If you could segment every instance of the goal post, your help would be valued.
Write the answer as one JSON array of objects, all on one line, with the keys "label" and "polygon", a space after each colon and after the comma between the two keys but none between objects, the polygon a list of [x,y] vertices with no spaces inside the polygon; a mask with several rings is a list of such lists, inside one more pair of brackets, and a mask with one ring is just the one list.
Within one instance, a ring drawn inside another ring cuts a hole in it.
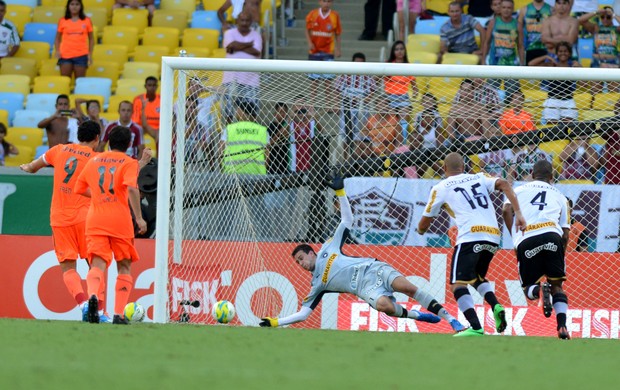
[{"label": "goal post", "polygon": [[[573,201],[576,230],[581,238],[567,255],[570,332],[579,337],[618,338],[620,295],[611,286],[618,277],[620,209],[615,200],[620,195],[619,178],[606,159],[619,131],[620,69],[521,67],[221,59],[166,57],[162,58],[161,118],[158,145],[158,180],[154,304],[154,322],[214,323],[209,314],[211,305],[222,298],[234,302],[238,314],[232,324],[256,326],[261,316],[284,316],[296,312],[310,287],[311,275],[294,263],[289,253],[299,243],[310,243],[316,252],[338,224],[338,206],[333,193],[321,180],[334,167],[347,173],[346,188],[355,217],[351,240],[344,246],[345,253],[387,261],[415,284],[429,291],[455,315],[458,311],[448,283],[453,223],[443,212],[423,237],[414,232],[432,187],[441,176],[441,161],[448,152],[458,151],[465,156],[468,170],[504,177],[517,185],[525,180],[536,158],[549,158],[558,173],[558,188]],[[502,197],[492,195],[502,231],[501,248],[492,262],[489,276],[500,300],[507,308],[509,324],[507,335],[555,335],[555,319],[545,319],[536,302],[526,300],[521,288],[511,240],[501,218]],[[353,296],[328,293],[312,315],[302,326],[331,329],[450,332],[446,323],[434,327],[381,315]],[[492,311],[472,289],[478,312],[487,332],[494,333]],[[398,293],[395,298],[409,308],[418,308],[417,303]],[[253,123],[242,133],[231,133],[235,123]],[[532,126],[518,130],[507,125],[524,125],[527,119]]]}]

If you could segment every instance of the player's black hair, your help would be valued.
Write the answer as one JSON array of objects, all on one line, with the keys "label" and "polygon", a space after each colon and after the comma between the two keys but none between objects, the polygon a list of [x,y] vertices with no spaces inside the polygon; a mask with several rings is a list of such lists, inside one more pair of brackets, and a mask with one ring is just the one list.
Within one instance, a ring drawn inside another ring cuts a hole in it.
[{"label": "player's black hair", "polygon": [[306,244],[301,244],[297,246],[296,246],[292,252],[292,257],[295,257],[297,253],[301,251],[307,254],[311,252],[311,251],[314,252],[313,248],[310,245]]},{"label": "player's black hair", "polygon": [[88,120],[79,125],[77,135],[79,142],[90,142],[95,140],[100,134],[101,129],[98,123]]},{"label": "player's black hair", "polygon": [[355,52],[352,57],[352,61],[355,61],[357,59],[362,59],[364,63],[366,61],[366,57],[364,53],[360,52]]},{"label": "player's black hair", "polygon": [[68,95],[64,94],[60,94],[59,96],[58,94],[56,101],[56,105],[57,105],[60,99],[65,99],[69,101],[71,100],[69,99]]},{"label": "player's black hair", "polygon": [[117,126],[111,130],[109,137],[109,146],[111,150],[126,152],[130,144],[131,140],[131,131],[126,127],[121,126]]},{"label": "player's black hair", "polygon": [[548,161],[543,159],[536,162],[533,167],[532,172],[532,177],[534,180],[538,180],[542,181],[549,182],[553,179],[553,168],[552,164]]}]

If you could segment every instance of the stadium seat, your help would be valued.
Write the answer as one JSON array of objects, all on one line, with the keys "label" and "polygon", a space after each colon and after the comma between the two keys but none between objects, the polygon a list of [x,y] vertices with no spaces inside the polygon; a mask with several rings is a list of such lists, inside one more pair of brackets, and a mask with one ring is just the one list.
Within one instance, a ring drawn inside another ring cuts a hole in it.
[{"label": "stadium seat", "polygon": [[57,24],[60,18],[64,17],[65,11],[65,7],[61,6],[46,6],[42,5],[34,8],[32,21],[35,23],[46,23]]},{"label": "stadium seat", "polygon": [[151,76],[158,77],[160,72],[160,66],[158,63],[144,62],[127,62],[124,67],[121,78],[132,79],[139,79],[144,80],[146,77]]},{"label": "stadium seat", "polygon": [[91,20],[94,29],[96,29],[97,34],[94,35],[100,38],[103,33],[104,28],[108,25],[108,11],[104,8],[88,8],[90,9],[85,9],[85,13]]},{"label": "stadium seat", "polygon": [[25,25],[33,20],[32,19],[33,7],[28,6],[24,5],[14,4],[7,4],[7,11],[4,17],[14,23],[20,35],[23,35]]},{"label": "stadium seat", "polygon": [[205,58],[211,56],[211,50],[207,49],[208,48],[196,47],[179,47],[175,49],[170,53],[177,56],[180,51],[185,50],[185,55],[188,57],[192,57]]},{"label": "stadium seat", "polygon": [[100,44],[95,46],[93,52],[93,61],[97,63],[101,61],[104,62],[112,62],[118,64],[119,71],[128,60],[128,50],[127,46],[122,45]]},{"label": "stadium seat", "polygon": [[[10,167],[18,167],[23,164],[26,164],[32,161],[34,156],[34,151],[31,147],[15,144],[19,151],[19,154],[15,156],[13,155],[5,156],[5,166]],[[8,139],[10,132],[7,136]]]},{"label": "stadium seat", "polygon": [[30,77],[23,75],[0,75],[0,91],[5,92],[13,92],[22,94],[24,97],[30,93]]},{"label": "stadium seat", "polygon": [[60,76],[60,67],[57,63],[58,59],[49,59],[43,61],[40,66],[39,69],[38,75],[41,76]]},{"label": "stadium seat", "polygon": [[226,58],[226,49],[224,48],[215,48],[211,50],[211,58]]},{"label": "stadium seat", "polygon": [[38,123],[42,120],[49,117],[51,114],[50,112],[39,110],[20,110],[16,111],[12,122],[12,126],[17,127],[37,128]]},{"label": "stadium seat", "polygon": [[62,0],[41,0],[41,6],[50,7],[56,6],[58,7],[62,7],[64,11],[64,9],[66,5],[66,1]]},{"label": "stadium seat", "polygon": [[85,11],[94,8],[103,8],[107,10],[107,13],[108,19],[111,17],[113,8],[112,8],[115,2],[115,0],[83,0],[83,3]]},{"label": "stadium seat", "polygon": [[148,25],[148,9],[143,9],[118,8],[113,10],[112,23],[113,26],[118,26],[133,27],[137,28],[139,37],[142,37],[144,30]]},{"label": "stadium seat", "polygon": [[23,38],[24,41],[47,42],[51,48],[54,44],[55,39],[57,30],[57,25],[49,23],[26,23]]},{"label": "stadium seat", "polygon": [[49,93],[64,94],[69,95],[70,91],[71,78],[64,76],[39,76],[34,79],[33,93]]},{"label": "stadium seat", "polygon": [[594,42],[593,38],[579,38],[578,41],[578,50],[579,58],[582,59],[590,59],[590,61],[593,57],[594,46]]},{"label": "stadium seat", "polygon": [[196,8],[196,0],[161,0],[160,5],[160,9],[165,10],[181,10],[186,12],[188,18],[191,22],[192,15]]},{"label": "stadium seat", "polygon": [[37,159],[42,155],[49,150],[49,146],[47,145],[40,145],[42,146],[38,146],[35,151],[35,155],[33,158],[33,159]]},{"label": "stadium seat", "polygon": [[429,52],[421,51],[418,50],[414,51],[408,49],[408,55],[409,63],[428,64],[437,64],[437,54]]},{"label": "stadium seat", "polygon": [[52,113],[56,111],[55,105],[58,94],[56,93],[34,93],[27,96],[26,106],[26,110],[41,110],[46,111]]},{"label": "stadium seat", "polygon": [[188,16],[185,11],[179,10],[155,10],[154,13],[152,23],[152,27],[161,27],[176,28],[179,32],[180,35],[182,35],[184,30],[188,27]]},{"label": "stadium seat", "polygon": [[204,10],[212,11],[216,11],[219,9],[222,4],[222,2],[210,0],[202,0],[202,5]]},{"label": "stadium seat", "polygon": [[8,111],[4,109],[0,109],[0,123],[4,124],[7,127],[9,127],[10,122],[9,121],[9,113]]},{"label": "stadium seat", "polygon": [[426,20],[417,20],[415,28],[415,34],[420,34],[439,35],[440,29],[444,22],[440,22],[439,20],[435,19],[428,19]]},{"label": "stadium seat", "polygon": [[594,97],[592,108],[595,110],[609,110],[613,111],[616,103],[620,98],[620,93],[597,93]]},{"label": "stadium seat", "polygon": [[155,157],[157,146],[155,141],[150,135],[146,134],[145,134],[143,138],[144,146],[151,149],[153,152],[153,157]]},{"label": "stadium seat", "polygon": [[201,28],[212,29],[220,31],[222,27],[222,25],[217,15],[217,11],[194,11],[192,17],[190,28]]},{"label": "stadium seat", "polygon": [[612,110],[596,110],[588,109],[586,110],[581,110],[579,113],[579,119],[585,121],[592,120],[596,120],[615,116],[614,111]]},{"label": "stadium seat", "polygon": [[407,45],[407,50],[408,56],[412,53],[420,51],[433,53],[437,54],[440,50],[440,39],[439,35],[427,34],[412,34],[408,36]]},{"label": "stadium seat", "polygon": [[570,142],[567,140],[555,140],[557,141],[552,141],[541,143],[539,146],[540,149],[551,155],[553,160],[552,163],[555,169],[561,172],[562,167],[562,163],[559,158],[560,154],[568,144]]},{"label": "stadium seat", "polygon": [[43,139],[45,133],[43,129],[40,129],[35,126],[33,127],[12,127],[8,129],[8,132],[6,137],[7,141],[18,146],[25,146],[30,147],[33,151],[39,146],[44,144]]},{"label": "stadium seat", "polygon": [[[453,90],[458,90],[463,79],[456,77],[433,77],[429,79],[429,84],[428,91],[434,95],[440,100],[440,96],[445,97],[449,96],[453,96]],[[451,103],[452,99],[447,101],[443,101],[446,103]]]},{"label": "stadium seat", "polygon": [[454,53],[444,53],[442,60],[442,64],[470,65],[478,65],[480,60],[478,56],[474,54]]},{"label": "stadium seat", "polygon": [[128,53],[132,53],[139,42],[139,31],[135,27],[129,26],[106,26],[104,28],[101,43],[108,45],[122,45],[127,47]]},{"label": "stadium seat", "polygon": [[75,94],[82,94],[99,95],[104,97],[104,103],[102,107],[107,106],[111,93],[112,80],[108,78],[92,77],[81,77],[76,80],[74,91]]},{"label": "stadium seat", "polygon": [[35,59],[38,65],[44,60],[50,58],[50,45],[45,42],[27,42],[21,41],[19,49],[15,55],[15,57],[20,58],[28,58]]},{"label": "stadium seat", "polygon": [[145,29],[145,35],[142,42],[142,45],[151,46],[163,46],[167,47],[169,51],[179,46],[179,30],[175,28],[165,27],[150,27]]},{"label": "stadium seat", "polygon": [[117,86],[116,95],[123,96],[132,96],[134,97],[145,92],[145,87],[144,87],[146,76],[140,79],[119,79]]},{"label": "stadium seat", "polygon": [[428,0],[427,5],[427,9],[439,14],[444,14],[444,15],[448,13],[449,3],[450,5],[451,0]]},{"label": "stadium seat", "polygon": [[529,89],[525,88],[527,89],[522,89],[525,97],[525,102],[524,102],[526,106],[533,105],[542,105],[547,98],[547,93],[538,89]]},{"label": "stadium seat", "polygon": [[87,67],[86,77],[93,77],[106,78],[112,80],[112,89],[114,89],[119,78],[120,73],[118,63],[109,61],[94,61],[91,66]]},{"label": "stadium seat", "polygon": [[2,59],[0,70],[0,74],[12,74],[25,75],[31,78],[31,79],[37,76],[37,63],[35,59],[25,58],[7,57]]},{"label": "stadium seat", "polygon": [[[11,123],[16,111],[23,109],[24,95],[19,93],[9,92],[0,92],[0,109],[7,111],[8,115],[8,121],[7,126]],[[0,91],[2,91],[1,87]]]},{"label": "stadium seat", "polygon": [[189,28],[185,30],[183,38],[182,46],[197,47],[204,47],[209,49],[213,51],[219,47],[219,30],[203,29],[199,29]]},{"label": "stadium seat", "polygon": [[22,5],[27,6],[33,9],[38,5],[38,0],[5,0],[6,5]]},{"label": "stadium seat", "polygon": [[118,113],[120,103],[123,101],[127,101],[131,103],[133,103],[134,98],[140,93],[135,93],[137,94],[125,95],[114,95],[110,97],[110,99],[107,111],[109,113]]},{"label": "stadium seat", "polygon": [[591,108],[592,102],[592,96],[590,93],[586,92],[584,93],[576,93],[574,94],[574,98],[578,110],[588,110]]},{"label": "stadium seat", "polygon": [[151,62],[159,64],[161,63],[161,57],[170,55],[170,50],[168,47],[164,46],[141,45],[141,46],[136,47],[133,60],[137,62]]}]

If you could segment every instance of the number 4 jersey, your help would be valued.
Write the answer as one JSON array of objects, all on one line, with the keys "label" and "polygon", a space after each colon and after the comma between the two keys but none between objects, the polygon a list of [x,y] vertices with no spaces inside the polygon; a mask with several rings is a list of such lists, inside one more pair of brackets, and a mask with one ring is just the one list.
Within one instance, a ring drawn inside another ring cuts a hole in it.
[{"label": "number 4 jersey", "polygon": [[75,186],[75,193],[84,193],[89,187],[91,195],[91,201],[86,221],[86,236],[100,235],[123,238],[130,238],[134,237],[134,232],[128,198],[128,187],[137,187],[137,178],[139,170],[138,161],[124,153],[113,151],[107,151],[99,154],[88,162],[81,173]]},{"label": "number 4 jersey", "polygon": [[[531,181],[514,189],[523,215],[527,223],[526,229],[524,233],[516,233],[513,225],[512,237],[515,248],[524,240],[530,237],[539,235],[543,233],[552,232],[562,235],[562,228],[570,228],[570,215],[568,211],[568,203],[566,197],[555,187],[545,182],[539,181]],[[506,199],[504,204],[510,204],[510,201]]]},{"label": "number 4 jersey", "polygon": [[456,245],[468,242],[487,241],[499,244],[500,240],[500,233],[495,210],[488,194],[495,191],[495,183],[499,179],[480,173],[475,175],[469,174],[462,174],[448,177],[433,187],[423,215],[427,217],[437,217],[443,207],[451,217],[455,219],[458,230]]}]

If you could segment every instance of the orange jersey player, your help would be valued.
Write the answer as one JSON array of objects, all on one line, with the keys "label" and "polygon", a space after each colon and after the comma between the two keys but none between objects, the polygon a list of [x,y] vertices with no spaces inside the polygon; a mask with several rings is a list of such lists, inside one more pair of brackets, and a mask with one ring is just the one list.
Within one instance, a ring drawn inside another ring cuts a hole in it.
[{"label": "orange jersey player", "polygon": [[[137,184],[139,169],[139,162],[125,154],[131,140],[131,132],[127,127],[118,126],[109,133],[109,151],[101,153],[87,163],[77,180],[74,192],[90,196],[91,200],[86,220],[86,237],[88,257],[91,263],[91,268],[87,276],[87,286],[89,298],[87,316],[89,322],[94,323],[100,322],[97,293],[104,282],[104,272],[113,259],[117,261],[118,275],[115,286],[114,324],[128,324],[123,313],[133,286],[133,279],[131,275],[131,263],[140,259],[134,245],[134,232],[130,207],[135,215],[140,234],[146,230],[146,224],[142,217],[140,205],[140,196]],[[148,161],[151,154],[150,149],[146,149],[141,164]]]},{"label": "orange jersey player", "polygon": [[[91,121],[86,121],[79,126],[78,131],[79,144],[60,144],[53,147],[40,157],[32,162],[19,166],[23,171],[34,173],[44,167],[50,165],[54,167],[54,176],[53,193],[50,214],[50,223],[52,230],[55,252],[63,274],[63,280],[68,290],[83,311],[83,320],[86,320],[86,305],[87,297],[83,290],[80,277],[76,270],[76,262],[78,258],[86,259],[85,222],[90,200],[75,193],[74,188],[77,179],[89,160],[97,154],[94,150],[99,142],[100,129],[98,123]],[[103,291],[97,291],[98,295],[103,299]],[[102,321],[108,321],[105,316]]]}]

